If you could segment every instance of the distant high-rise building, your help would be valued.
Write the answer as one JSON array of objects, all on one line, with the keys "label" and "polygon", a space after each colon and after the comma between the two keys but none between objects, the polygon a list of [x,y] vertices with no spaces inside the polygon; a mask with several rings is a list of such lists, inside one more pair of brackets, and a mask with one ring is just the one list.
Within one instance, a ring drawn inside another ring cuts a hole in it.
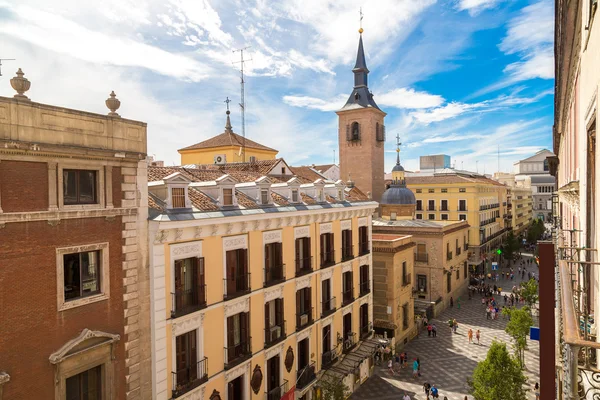
[{"label": "distant high-rise building", "polygon": [[420,157],[420,169],[423,170],[451,168],[451,158],[447,155],[442,154],[438,155],[429,155]]},{"label": "distant high-rise building", "polygon": [[550,151],[545,149],[538,152],[532,156],[519,161],[514,164],[515,179],[518,181],[526,178],[531,180],[531,187],[533,194],[533,200],[532,204],[534,217],[546,221],[550,221],[552,213],[551,197],[555,189],[555,178],[550,175],[547,158],[555,155]]}]

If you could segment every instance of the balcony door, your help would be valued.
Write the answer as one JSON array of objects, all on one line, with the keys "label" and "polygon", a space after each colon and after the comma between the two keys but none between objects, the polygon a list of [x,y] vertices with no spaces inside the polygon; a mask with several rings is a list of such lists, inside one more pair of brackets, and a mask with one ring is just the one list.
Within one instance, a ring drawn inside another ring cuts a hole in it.
[{"label": "balcony door", "polygon": [[280,356],[276,355],[267,361],[267,392],[269,393],[268,400],[274,399],[279,400],[284,393],[273,393],[271,392],[280,387]]},{"label": "balcony door", "polygon": [[238,292],[244,291],[248,289],[247,285],[248,279],[247,275],[248,271],[247,260],[247,249],[237,249],[237,250],[226,251],[226,261],[227,291],[228,296],[232,295]]},{"label": "balcony door", "polygon": [[270,243],[265,245],[265,283],[276,281],[283,279],[283,270],[282,243]]},{"label": "balcony door", "polygon": [[322,339],[323,353],[327,353],[327,352],[331,351],[331,324],[330,324],[322,328]]},{"label": "balcony door", "polygon": [[266,338],[266,343],[271,343],[277,341],[281,337],[283,329],[283,299],[275,299],[265,304],[265,328],[267,337]]},{"label": "balcony door", "polygon": [[176,372],[177,380],[176,384],[178,387],[194,381],[197,379],[197,333],[195,329],[182,335],[176,336]]},{"label": "balcony door", "polygon": [[243,400],[244,394],[244,387],[243,383],[244,379],[244,375],[242,375],[228,383],[228,400]]},{"label": "balcony door", "polygon": [[360,322],[361,332],[366,333],[369,329],[369,325],[368,304],[365,304],[361,305],[359,310],[360,314]]},{"label": "balcony door", "polygon": [[249,322],[248,313],[240,313],[227,318],[227,362],[231,362],[237,358],[242,356],[248,352],[249,338]]},{"label": "balcony door", "polygon": [[201,300],[205,297],[201,294],[204,289],[205,278],[204,273],[204,258],[194,257],[175,261],[175,309],[178,311],[190,307],[198,306]]},{"label": "balcony door", "polygon": [[343,316],[343,327],[344,339],[348,339],[351,336],[352,332],[352,313],[350,312]]},{"label": "balcony door", "polygon": [[297,343],[299,344],[298,345],[298,371],[302,371],[309,363],[310,359],[309,338],[307,338]]}]

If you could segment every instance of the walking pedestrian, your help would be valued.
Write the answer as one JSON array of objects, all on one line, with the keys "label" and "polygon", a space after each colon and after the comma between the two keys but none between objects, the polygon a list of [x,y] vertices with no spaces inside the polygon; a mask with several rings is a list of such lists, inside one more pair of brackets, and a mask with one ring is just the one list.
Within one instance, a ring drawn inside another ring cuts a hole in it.
[{"label": "walking pedestrian", "polygon": [[417,359],[415,358],[413,362],[413,379],[416,379],[418,375],[418,367],[419,367]]},{"label": "walking pedestrian", "polygon": [[472,343],[473,337],[473,332],[471,328],[469,328],[468,333],[468,342],[471,343]]},{"label": "walking pedestrian", "polygon": [[476,337],[478,346],[480,343],[480,339],[481,333],[480,335],[480,331],[479,328],[476,332]]},{"label": "walking pedestrian", "polygon": [[417,364],[418,366],[417,371],[419,378],[421,375],[421,363],[419,357],[417,357]]},{"label": "walking pedestrian", "polygon": [[428,337],[431,337],[432,333],[432,325],[430,324],[427,325]]},{"label": "walking pedestrian", "polygon": [[393,368],[393,362],[391,358],[390,358],[388,362],[388,371],[391,372],[392,375],[395,375],[395,372]]},{"label": "walking pedestrian", "polygon": [[411,400],[409,395],[405,392],[403,397],[402,400]]},{"label": "walking pedestrian", "polygon": [[431,388],[431,394],[433,398],[438,398],[439,396],[437,386],[436,388],[435,383]]},{"label": "walking pedestrian", "polygon": [[432,326],[432,336],[435,337],[437,336],[437,328],[435,324],[435,322]]},{"label": "walking pedestrian", "polygon": [[536,397],[536,400],[539,400],[540,398],[540,396],[539,383],[536,382],[534,389],[534,393]]},{"label": "walking pedestrian", "polygon": [[431,388],[431,385],[427,382],[426,381],[423,385],[423,389],[425,394],[426,394],[426,398],[429,399],[430,392]]},{"label": "walking pedestrian", "polygon": [[453,298],[451,295],[450,302],[450,307],[453,307],[454,303]]}]

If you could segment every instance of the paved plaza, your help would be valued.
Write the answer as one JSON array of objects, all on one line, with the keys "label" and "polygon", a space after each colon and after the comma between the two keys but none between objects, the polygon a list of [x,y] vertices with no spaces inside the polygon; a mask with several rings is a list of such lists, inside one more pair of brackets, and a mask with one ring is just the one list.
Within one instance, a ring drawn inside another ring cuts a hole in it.
[{"label": "paved plaza", "polygon": [[[439,387],[440,400],[447,396],[449,400],[464,400],[464,396],[468,394],[467,377],[470,377],[478,362],[484,360],[491,342],[495,340],[507,343],[509,351],[513,352],[510,338],[504,331],[507,319],[500,315],[497,320],[486,320],[485,306],[481,305],[481,296],[477,293],[472,300],[468,300],[468,296],[462,298],[460,310],[456,304],[433,320],[437,327],[438,333],[436,338],[428,337],[426,330],[422,330],[418,338],[413,339],[405,348],[411,361],[416,357],[420,357],[422,377],[412,379],[412,365],[391,376],[385,365],[376,366],[374,376],[370,378],[351,396],[352,400],[378,399],[377,400],[393,399],[400,400],[406,391],[414,399],[426,399],[422,386],[426,381]],[[527,386],[531,389],[539,379],[539,342],[528,340],[528,349],[525,356],[526,374],[529,378]],[[469,344],[467,334],[469,328],[481,331],[481,345]],[[498,284],[505,291],[509,291],[520,281],[500,280]],[[447,322],[450,318],[455,318],[459,325],[457,334],[452,333]],[[527,399],[535,399],[534,391],[529,391]],[[495,296],[500,305],[505,305],[500,296]],[[537,267],[529,268],[537,272]]]}]

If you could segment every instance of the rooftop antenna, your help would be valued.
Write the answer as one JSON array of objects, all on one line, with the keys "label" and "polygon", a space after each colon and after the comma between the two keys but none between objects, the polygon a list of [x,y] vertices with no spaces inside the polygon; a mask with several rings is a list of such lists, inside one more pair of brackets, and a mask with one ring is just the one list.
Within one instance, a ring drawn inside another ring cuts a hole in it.
[{"label": "rooftop antenna", "polygon": [[6,59],[0,58],[0,76],[2,76],[2,72],[1,69],[2,65],[2,61],[13,61],[17,59]]},{"label": "rooftop antenna", "polygon": [[241,94],[241,102],[239,103],[241,110],[241,121],[243,142],[242,143],[242,162],[245,162],[245,142],[246,138],[245,131],[245,110],[246,106],[245,101],[245,88],[244,69],[244,65],[246,61],[250,61],[253,59],[244,59],[244,51],[250,48],[250,46],[238,49],[234,50],[233,49],[233,53],[240,52],[240,62],[234,62],[234,64],[239,63],[241,64],[240,72]]}]

